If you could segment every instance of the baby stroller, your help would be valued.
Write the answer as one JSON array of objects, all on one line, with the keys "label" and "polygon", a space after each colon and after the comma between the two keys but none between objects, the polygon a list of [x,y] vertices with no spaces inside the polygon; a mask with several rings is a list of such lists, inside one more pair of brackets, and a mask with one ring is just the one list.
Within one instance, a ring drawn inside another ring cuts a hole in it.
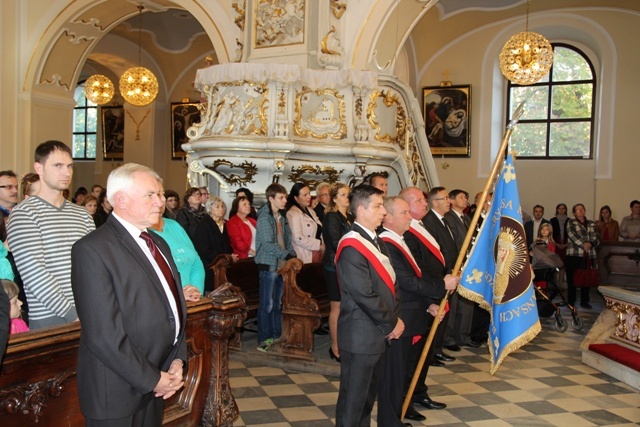
[{"label": "baby stroller", "polygon": [[[574,330],[579,331],[584,327],[583,322],[578,315],[576,307],[568,303],[566,298],[557,285],[558,272],[564,266],[559,256],[548,249],[545,243],[534,243],[531,248],[533,255],[531,264],[535,274],[533,281],[536,294],[536,299],[539,317],[547,318],[554,314],[555,318],[554,328],[558,331],[565,332],[568,326],[566,321],[562,318],[560,306],[566,306],[570,309],[572,318],[571,325]],[[560,304],[555,304],[552,300],[558,296],[563,300]]]}]

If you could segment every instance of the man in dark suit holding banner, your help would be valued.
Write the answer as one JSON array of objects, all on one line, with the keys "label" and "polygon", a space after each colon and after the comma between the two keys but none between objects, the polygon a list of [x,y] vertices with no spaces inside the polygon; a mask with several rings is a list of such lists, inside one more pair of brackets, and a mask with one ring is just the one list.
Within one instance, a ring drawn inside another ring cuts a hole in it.
[{"label": "man in dark suit holding banner", "polygon": [[[455,241],[454,231],[449,227],[443,216],[450,211],[450,202],[447,190],[443,187],[434,187],[428,193],[430,209],[423,219],[424,225],[429,232],[436,240],[445,259],[445,266],[447,274],[451,273],[457,259],[459,251]],[[443,352],[443,346],[445,345],[452,351],[460,351],[460,348],[457,346],[453,332],[455,328],[454,324],[457,311],[457,302],[458,298],[457,294],[452,294],[449,303],[450,309],[443,320],[434,339],[433,345],[435,361],[444,362],[455,361],[454,357],[448,355]]]},{"label": "man in dark suit holding banner", "polygon": [[[405,323],[405,331],[400,339],[391,343],[385,359],[384,375],[378,395],[378,425],[390,426],[399,425],[403,399],[407,387],[407,371],[414,372],[417,365],[409,363],[411,348],[428,331],[429,315],[435,316],[438,311],[439,298],[441,293],[436,283],[423,275],[403,237],[410,227],[412,220],[408,203],[399,197],[385,198],[385,208],[387,212],[383,222],[383,230],[379,235],[386,244],[396,276],[396,281],[399,292],[403,319]],[[410,404],[404,418],[417,421],[424,421],[425,417],[419,413]]]},{"label": "man in dark suit holding banner", "polygon": [[355,218],[352,230],[341,239],[336,254],[336,269],[341,291],[341,305],[338,323],[338,337],[341,360],[340,386],[336,410],[336,426],[341,427],[356,427],[370,424],[371,412],[381,376],[385,353],[390,341],[400,338],[404,329],[404,323],[399,317],[399,302],[396,295],[395,275],[384,244],[378,237],[375,230],[379,227],[386,213],[383,204],[382,191],[368,185],[361,185],[353,189],[350,198],[350,209]]},{"label": "man in dark suit holding banner", "polygon": [[[423,277],[433,282],[437,289],[437,299],[440,300],[445,296],[445,292],[449,290],[455,290],[459,281],[459,277],[448,274],[445,259],[436,240],[427,230],[422,223],[427,211],[427,202],[421,190],[415,187],[409,187],[402,190],[399,196],[409,204],[412,220],[409,230],[404,235],[405,240],[421,271]],[[412,402],[417,403],[428,409],[446,409],[446,404],[434,401],[429,396],[425,381],[429,365],[425,363],[418,380],[417,386],[413,393]],[[416,367],[426,340],[423,339],[411,347],[411,366]],[[414,375],[413,370],[409,369],[407,373],[409,383]]]}]

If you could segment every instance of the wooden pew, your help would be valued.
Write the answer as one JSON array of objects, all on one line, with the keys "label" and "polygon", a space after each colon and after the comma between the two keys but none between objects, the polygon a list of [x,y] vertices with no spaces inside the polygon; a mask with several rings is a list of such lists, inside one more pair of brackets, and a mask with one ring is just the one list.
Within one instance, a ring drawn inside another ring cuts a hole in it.
[{"label": "wooden pew", "polygon": [[215,258],[211,266],[214,272],[214,291],[224,286],[230,286],[232,290],[242,298],[246,308],[246,315],[244,324],[237,327],[236,332],[231,338],[229,345],[232,349],[239,350],[242,348],[242,334],[243,330],[254,330],[248,325],[253,325],[256,320],[259,301],[259,275],[258,270],[253,258],[244,259],[234,262],[231,255],[223,254]]},{"label": "wooden pew", "polygon": [[313,361],[314,357],[313,351],[314,347],[314,331],[322,325],[322,316],[318,301],[312,292],[316,291],[319,297],[326,294],[321,263],[304,264],[299,259],[295,258],[288,261],[282,269],[281,273],[284,279],[284,284],[282,310],[282,335],[280,341],[269,350],[290,357]]},{"label": "wooden pew", "polygon": [[[84,418],[79,409],[77,382],[77,356],[81,326],[78,322],[11,336],[0,374],[0,426],[5,427],[46,426],[84,426]],[[230,425],[237,418],[239,413],[228,382],[228,348],[229,336],[235,332],[235,326],[243,321],[244,311],[242,300],[228,289],[222,288],[219,294],[188,305],[187,342],[189,363],[184,388],[165,402],[163,426],[215,426]]]},{"label": "wooden pew", "polygon": [[[284,281],[283,301],[282,305],[283,329],[280,342],[272,347],[272,351],[284,356],[309,360],[313,360],[314,336],[314,331],[320,327],[323,319],[329,318],[330,306],[321,263],[302,264],[300,260],[295,258],[288,261],[281,271]],[[253,259],[240,260],[234,263],[230,255],[219,255],[212,265],[215,277],[214,289],[228,282],[244,299],[247,309],[247,320],[244,327],[239,329],[229,345],[234,349],[241,349],[241,329],[249,329],[245,326],[252,323],[257,315],[257,309],[259,302],[259,278],[258,271]]]}]

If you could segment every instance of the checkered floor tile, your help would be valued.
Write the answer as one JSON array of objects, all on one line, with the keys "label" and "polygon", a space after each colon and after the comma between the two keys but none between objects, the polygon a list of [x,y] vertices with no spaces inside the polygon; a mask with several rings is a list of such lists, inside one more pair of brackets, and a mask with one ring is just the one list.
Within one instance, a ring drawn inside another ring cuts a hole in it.
[{"label": "checkered floor tile", "polygon": [[[471,426],[475,427],[528,426],[640,426],[640,394],[634,389],[582,363],[580,345],[603,306],[602,302],[595,302],[593,310],[581,310],[580,315],[586,325],[582,331],[575,331],[570,328],[562,334],[553,329],[553,318],[542,319],[543,330],[532,342],[509,356],[494,376],[489,375],[488,348],[463,348],[461,352],[451,353],[457,360],[442,367],[431,367],[427,381],[431,398],[449,405],[445,410],[418,410],[428,418],[423,422],[410,421],[415,426]],[[231,354],[230,370],[232,390],[240,410],[240,418],[232,425],[237,426],[286,427],[321,427],[334,425],[339,376],[339,364],[328,359],[328,336],[316,336],[316,363],[312,364],[279,360],[270,355],[255,351],[255,334],[245,333],[243,339],[245,351]],[[377,426],[374,407],[372,426]],[[563,309],[565,319],[571,319],[567,310]]]}]

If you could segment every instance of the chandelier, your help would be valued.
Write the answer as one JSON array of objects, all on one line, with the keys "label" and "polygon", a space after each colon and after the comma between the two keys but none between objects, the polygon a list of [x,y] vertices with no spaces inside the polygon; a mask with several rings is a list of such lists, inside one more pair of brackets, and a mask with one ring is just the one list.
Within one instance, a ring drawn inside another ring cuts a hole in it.
[{"label": "chandelier", "polygon": [[88,78],[85,82],[84,89],[84,93],[87,99],[98,105],[102,105],[108,103],[114,95],[115,90],[113,84],[110,79],[103,75],[97,74]]},{"label": "chandelier", "polygon": [[553,49],[548,40],[540,34],[528,31],[529,5],[529,0],[527,1],[526,24],[525,31],[513,36],[506,42],[501,51],[499,57],[499,62],[501,71],[504,76],[513,83],[521,85],[528,85],[536,83],[548,73],[553,63]]},{"label": "chandelier", "polygon": [[138,4],[139,16],[139,31],[138,54],[138,66],[130,68],[121,76],[119,83],[120,92],[124,99],[131,104],[138,106],[144,106],[154,101],[158,93],[158,83],[154,74],[146,68],[140,66],[141,48],[141,36],[142,32],[141,21],[143,6]]}]

